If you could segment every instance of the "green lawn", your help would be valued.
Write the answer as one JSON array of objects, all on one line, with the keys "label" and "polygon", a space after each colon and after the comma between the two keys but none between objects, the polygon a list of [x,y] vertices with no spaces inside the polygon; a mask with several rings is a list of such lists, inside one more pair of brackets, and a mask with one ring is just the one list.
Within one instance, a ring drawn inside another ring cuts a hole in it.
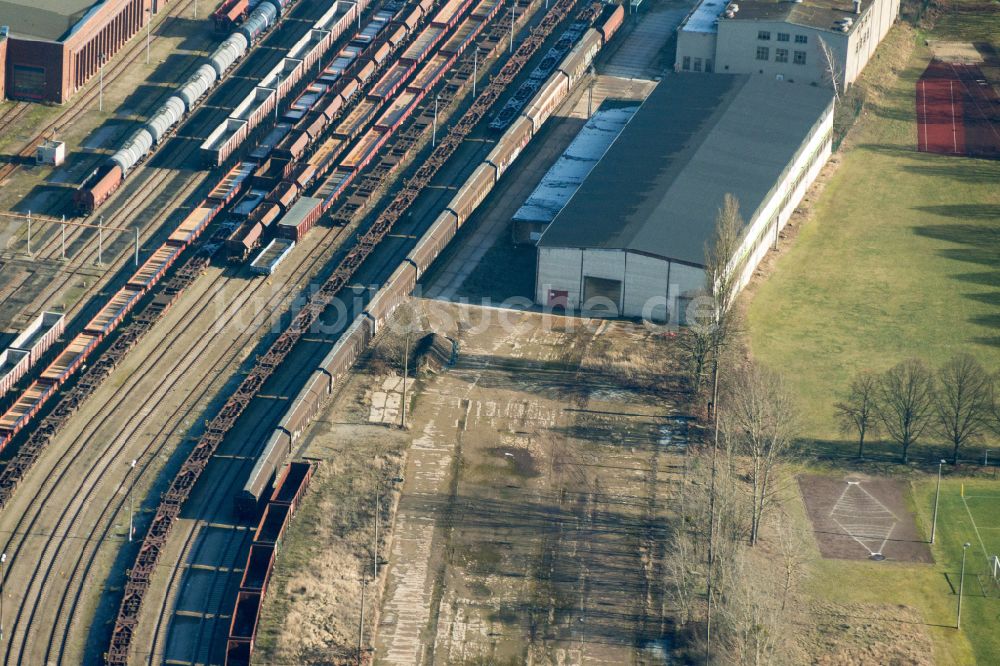
[{"label": "green lawn", "polygon": [[[891,57],[872,62],[865,74],[884,93],[869,94],[865,112],[845,147],[839,170],[833,175],[791,249],[779,259],[774,274],[761,284],[748,310],[748,324],[753,355],[785,374],[801,398],[806,437],[837,441],[832,406],[857,369],[883,370],[906,357],[917,356],[936,366],[958,351],[969,351],[995,370],[1000,364],[1000,162],[924,154],[915,152],[914,87],[930,56],[923,39],[948,37],[936,33],[916,36],[913,52],[900,76],[893,75],[886,66]],[[905,49],[899,38],[913,39],[912,34],[897,30],[880,48]],[[1000,10],[993,21],[1000,36]]]},{"label": "green lawn", "polygon": [[[993,480],[947,479],[942,484],[936,540],[933,550],[936,561],[936,575],[946,577],[948,584],[949,622],[954,624],[962,555],[962,543],[971,543],[967,553],[962,619],[962,630],[969,640],[978,663],[996,663],[1000,650],[1000,635],[997,631],[997,623],[1000,618],[1000,587],[993,583],[987,557],[1000,553],[1000,484]],[[931,520],[936,485],[934,480],[928,478],[915,485],[917,502],[927,523]],[[963,501],[961,493],[963,483],[967,498]]]}]

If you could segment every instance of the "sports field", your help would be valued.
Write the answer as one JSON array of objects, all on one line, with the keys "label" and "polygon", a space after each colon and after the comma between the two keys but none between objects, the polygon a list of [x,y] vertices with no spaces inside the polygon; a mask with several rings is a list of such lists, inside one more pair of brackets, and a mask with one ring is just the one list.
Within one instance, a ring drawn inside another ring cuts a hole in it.
[{"label": "sports field", "polygon": [[[942,485],[935,544],[932,549],[937,562],[935,567],[948,581],[953,603],[957,609],[957,592],[959,588],[963,543],[971,544],[966,553],[966,574],[963,598],[962,630],[970,641],[978,663],[996,663],[1000,652],[1000,635],[997,631],[997,619],[1000,615],[1000,586],[993,576],[992,557],[1000,554],[1000,482],[989,479],[972,480],[946,479]],[[928,479],[917,485],[917,500],[928,523],[932,517],[936,482],[932,479]]]},{"label": "sports field", "polygon": [[1000,155],[1000,99],[981,68],[974,64],[947,62],[934,58],[916,84],[917,147],[920,151],[944,154],[995,157]]},{"label": "sports field", "polygon": [[[814,450],[848,452],[854,447],[836,429],[833,406],[857,370],[882,371],[907,357],[918,356],[931,366],[938,366],[955,353],[968,351],[993,370],[1000,364],[1000,180],[1000,161],[917,152],[914,90],[931,57],[922,35],[902,24],[891,32],[865,73],[863,84],[870,89],[864,112],[840,154],[841,164],[813,205],[813,211],[784,255],[777,258],[773,273],[756,288],[748,309],[748,328],[753,355],[783,373],[801,399],[804,432]],[[912,451],[917,460],[940,454],[918,445]],[[892,453],[888,444],[874,443],[871,452]],[[1000,12],[996,12],[997,36],[1000,40]]]}]

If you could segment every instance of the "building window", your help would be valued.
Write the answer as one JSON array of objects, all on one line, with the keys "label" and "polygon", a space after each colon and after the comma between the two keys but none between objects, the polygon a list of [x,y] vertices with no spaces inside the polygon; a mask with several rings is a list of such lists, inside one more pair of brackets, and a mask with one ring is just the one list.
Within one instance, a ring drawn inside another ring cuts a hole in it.
[{"label": "building window", "polygon": [[801,65],[806,64],[806,51],[794,51],[794,64]]},{"label": "building window", "polygon": [[758,34],[758,39],[761,40],[769,41],[771,37],[769,31],[759,31]]},{"label": "building window", "polygon": [[781,48],[777,48],[775,52],[775,61],[779,63],[788,63],[788,49]]},{"label": "building window", "polygon": [[808,39],[806,35],[798,35],[798,33],[795,37],[795,43],[800,44],[804,44],[808,42]]},{"label": "building window", "polygon": [[765,61],[769,59],[769,47],[757,47],[756,52],[756,59]]},{"label": "building window", "polygon": [[695,58],[694,61],[694,66],[693,68],[695,72],[701,72],[702,70],[702,59],[700,58]]},{"label": "building window", "polygon": [[688,56],[684,56],[682,62],[682,69],[686,71],[690,70],[691,66],[691,58]]},{"label": "building window", "polygon": [[712,59],[706,59],[705,62],[705,72],[710,73],[714,72],[713,71],[713,64]]},{"label": "building window", "polygon": [[777,41],[782,42],[788,42],[790,38],[790,37],[789,33],[783,33],[779,32],[778,34],[777,32]]}]

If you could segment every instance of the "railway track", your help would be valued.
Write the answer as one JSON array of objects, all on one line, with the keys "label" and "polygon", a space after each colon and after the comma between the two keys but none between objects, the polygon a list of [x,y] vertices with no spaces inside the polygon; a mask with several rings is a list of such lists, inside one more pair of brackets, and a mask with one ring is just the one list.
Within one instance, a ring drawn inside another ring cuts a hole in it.
[{"label": "railway track", "polygon": [[[14,160],[0,167],[0,183],[10,177],[21,165],[21,160],[33,158],[36,145],[46,137],[69,125],[79,118],[100,95],[100,86],[96,76],[85,86],[82,92],[72,99],[69,106],[62,113],[36,133],[17,153]],[[140,30],[126,44],[116,57],[105,66],[104,80],[106,85],[113,83],[141,56],[145,54],[145,41],[142,37],[144,31]],[[192,6],[197,0],[182,0],[182,2],[167,8],[167,15],[161,22],[161,26],[177,19],[182,12]],[[7,128],[13,121],[8,122],[6,117],[0,120],[0,131]]]},{"label": "railway track", "polygon": [[[104,220],[104,226],[124,228],[139,228],[140,238],[154,234],[179,204],[205,183],[208,172],[196,173],[167,200],[156,202],[168,179],[179,171],[195,157],[198,149],[194,142],[186,142],[184,147],[170,156],[169,163],[152,166],[148,161],[137,167],[123,186],[103,208],[112,212]],[[66,234],[66,245],[76,245],[70,271],[60,271],[57,278],[47,283],[33,301],[39,304],[34,312],[25,312],[28,317],[37,316],[37,312],[51,306],[51,300],[75,280],[79,280],[85,269],[96,264],[101,244],[98,232],[89,228],[75,227]],[[115,236],[105,237],[104,248],[113,258],[103,273],[114,275],[132,258],[131,248],[132,236],[126,233],[127,238],[117,242]],[[42,246],[33,255],[33,261],[61,262],[62,235],[50,224],[51,232],[42,238]],[[252,77],[262,75],[267,68],[264,58],[254,58],[239,65],[231,76]],[[100,288],[102,281],[94,279],[66,311],[68,317],[75,315]],[[159,203],[156,209],[144,224],[132,226],[131,222],[142,217],[147,211],[146,205],[153,206],[154,202]],[[0,310],[17,294],[12,291],[0,299]],[[269,44],[261,44],[257,50],[281,50]],[[201,61],[195,61],[188,66],[185,75],[196,69]],[[290,45],[291,39],[284,39],[284,46]],[[156,153],[171,149],[169,144]],[[282,21],[297,20],[286,16]],[[125,206],[116,206],[124,200]],[[138,193],[138,200],[132,195]]]},{"label": "railway track", "polygon": [[[151,651],[142,655],[146,663],[160,663],[165,660],[175,663],[215,663],[217,649],[225,640],[224,626],[220,628],[220,622],[227,621],[234,589],[240,579],[235,573],[242,565],[250,535],[246,530],[231,528],[221,546],[214,538],[210,546],[203,526],[199,520],[187,520],[177,527],[184,531],[176,537],[180,542],[177,564],[172,564],[166,589],[156,612]],[[199,576],[198,587],[207,586],[213,596],[221,590],[227,604],[206,603],[201,610],[196,631],[190,626],[191,612],[185,614],[184,636],[195,635],[194,644],[185,656],[175,651],[167,652],[168,645],[177,650],[177,641],[171,639],[171,631],[174,606],[184,584],[186,568],[178,563],[189,561],[189,556],[195,561],[202,561],[201,554],[210,547],[215,551],[225,553],[223,561],[215,560],[211,584]],[[230,465],[225,473],[216,472],[210,482],[199,486],[195,491],[199,515],[211,516],[226,515],[232,498],[242,485],[254,460],[249,460],[240,466]],[[387,275],[404,258],[407,248],[399,247],[375,260],[375,272]],[[421,127],[424,140],[428,140],[433,116],[433,100],[429,99],[424,113],[415,123]],[[303,359],[297,358],[293,365],[304,368],[310,367],[321,358],[321,353],[314,353]],[[486,38],[496,43],[501,41],[509,29],[509,21],[505,24],[501,21],[501,26]],[[414,230],[416,222],[410,218],[397,233],[405,235]],[[286,386],[274,387],[268,383],[268,392],[287,392]],[[471,74],[461,68],[456,68],[456,78]],[[441,190],[435,195],[437,200],[450,195]],[[246,439],[233,437],[226,441],[236,440],[243,446]],[[135,637],[139,645],[144,644],[143,635]],[[481,160],[481,156],[466,158],[470,162]],[[254,423],[272,419],[258,420],[256,407]],[[351,208],[350,203],[345,201],[342,208]],[[457,106],[461,97],[453,100]],[[234,454],[227,449],[226,456]],[[236,455],[243,454],[240,447]]]},{"label": "railway track", "polygon": [[[11,562],[4,575],[30,581],[13,623],[11,637],[5,648],[4,664],[63,662],[74,627],[79,624],[79,606],[93,574],[101,545],[108,542],[126,504],[126,486],[131,477],[122,464],[123,458],[140,460],[134,478],[143,478],[179,431],[184,430],[183,417],[208,396],[214,380],[232,373],[239,351],[255,337],[306,276],[318,267],[328,249],[342,237],[344,229],[330,229],[296,268],[283,289],[270,295],[249,327],[235,334],[227,327],[199,340],[187,356],[179,336],[199,319],[216,319],[210,310],[226,285],[237,286],[246,278],[217,276],[199,296],[200,306],[187,312],[163,336],[175,342],[160,348],[164,355],[142,376],[134,375],[116,389],[100,412],[51,466],[53,472],[31,497],[23,493],[18,500],[27,502],[5,547]],[[121,404],[151,374],[162,379],[148,392],[155,402],[152,408],[132,416],[109,436],[110,421]],[[155,434],[148,435],[153,420],[164,417],[157,408],[171,391],[177,390],[182,380],[190,383],[192,372],[197,375],[193,384],[202,387],[166,415]],[[252,289],[242,290],[219,317],[227,322],[268,288],[268,281],[258,280]],[[16,565],[29,545],[30,534],[48,534],[43,546],[32,544],[31,573]],[[44,524],[43,510],[52,505],[57,518],[55,525]],[[141,434],[150,438],[140,450],[126,448]],[[91,464],[85,460],[103,440],[106,444]],[[47,646],[43,655],[26,651],[43,644]],[[179,360],[172,364],[162,360],[174,352]],[[73,478],[81,465],[87,468],[86,476]],[[67,495],[73,499],[67,504],[58,501]],[[73,548],[81,538],[84,545]],[[58,572],[70,572],[66,579]],[[206,360],[215,357],[206,368]]]}]

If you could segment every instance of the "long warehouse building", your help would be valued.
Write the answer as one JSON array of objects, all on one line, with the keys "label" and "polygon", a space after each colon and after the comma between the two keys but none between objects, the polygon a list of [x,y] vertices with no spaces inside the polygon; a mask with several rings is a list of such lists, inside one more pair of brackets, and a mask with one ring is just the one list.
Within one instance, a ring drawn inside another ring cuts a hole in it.
[{"label": "long warehouse building", "polygon": [[63,103],[98,73],[102,63],[111,59],[168,1],[162,0],[0,0],[0,97],[23,100]]},{"label": "long warehouse building", "polygon": [[705,246],[714,233],[715,221],[727,193],[737,197],[745,223],[734,269],[739,273],[738,288],[743,288],[831,154],[834,101],[831,89],[793,85],[758,75],[684,74],[669,74],[653,91],[567,205],[542,233],[537,245],[536,302],[543,307],[683,323],[689,302],[705,288]]}]

